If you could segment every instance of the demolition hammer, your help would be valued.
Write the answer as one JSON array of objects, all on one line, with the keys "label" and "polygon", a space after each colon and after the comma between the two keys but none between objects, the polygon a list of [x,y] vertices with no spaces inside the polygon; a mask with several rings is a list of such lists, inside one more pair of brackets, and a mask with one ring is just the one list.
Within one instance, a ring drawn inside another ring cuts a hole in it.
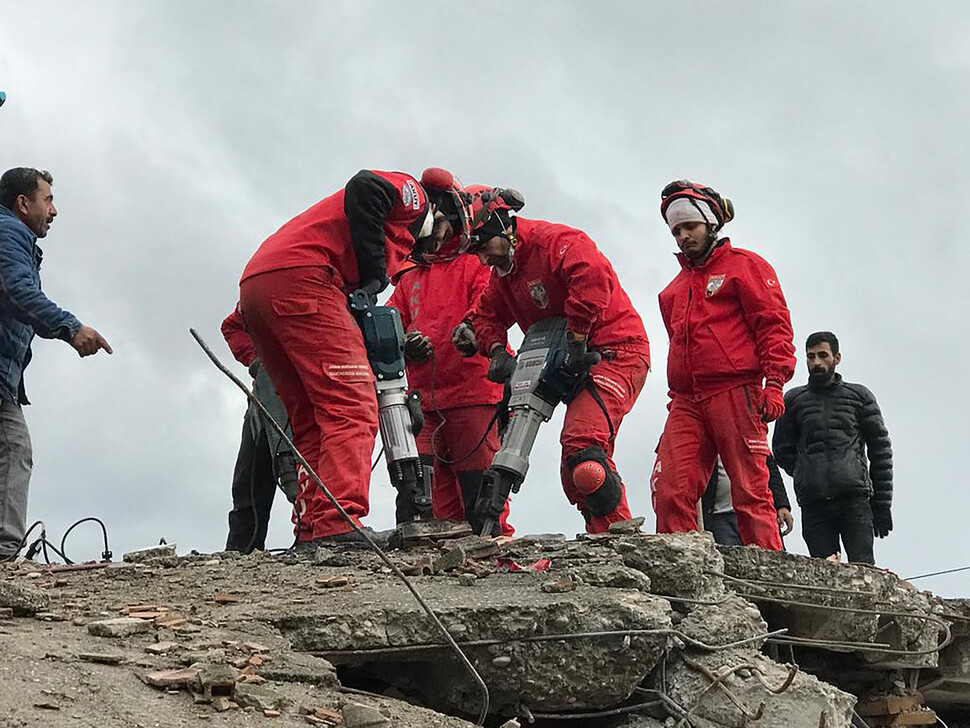
[{"label": "demolition hammer", "polygon": [[556,317],[540,320],[530,326],[519,349],[514,370],[509,381],[511,395],[508,402],[510,420],[499,450],[494,456],[489,470],[485,471],[476,506],[476,515],[482,519],[481,536],[491,536],[510,494],[518,492],[528,472],[530,455],[540,426],[549,420],[558,403],[570,403],[586,385],[589,367],[600,361],[600,353],[589,352],[583,370],[578,373],[568,371],[564,366],[567,353],[567,327],[565,318]]},{"label": "demolition hammer", "polygon": [[354,292],[349,299],[349,308],[361,330],[369,362],[374,374],[377,397],[380,435],[391,482],[397,491],[396,508],[397,524],[431,518],[431,469],[423,466],[419,457],[415,437],[422,429],[424,423],[419,392],[409,392],[405,370],[403,325],[398,310],[392,307],[376,305],[376,293],[363,288]]}]

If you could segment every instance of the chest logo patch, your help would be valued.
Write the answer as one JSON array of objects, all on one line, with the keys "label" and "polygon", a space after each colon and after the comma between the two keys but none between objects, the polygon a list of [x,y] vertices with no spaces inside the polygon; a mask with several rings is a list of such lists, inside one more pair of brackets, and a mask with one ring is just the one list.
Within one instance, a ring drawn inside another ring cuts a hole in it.
[{"label": "chest logo patch", "polygon": [[416,211],[420,209],[420,199],[415,184],[412,180],[408,180],[402,185],[401,192],[402,202],[405,208],[409,207]]},{"label": "chest logo patch", "polygon": [[722,274],[720,275],[712,275],[708,277],[705,292],[705,296],[709,298],[716,294],[725,282],[726,276]]},{"label": "chest logo patch", "polygon": [[546,309],[549,304],[549,300],[547,292],[541,280],[535,280],[528,283],[530,295],[535,305],[541,309]]}]

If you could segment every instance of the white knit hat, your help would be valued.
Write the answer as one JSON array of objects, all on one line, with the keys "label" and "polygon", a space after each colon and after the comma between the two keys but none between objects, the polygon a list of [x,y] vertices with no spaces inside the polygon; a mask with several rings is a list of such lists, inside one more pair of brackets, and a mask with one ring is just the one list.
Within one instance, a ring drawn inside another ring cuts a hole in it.
[{"label": "white knit hat", "polygon": [[680,197],[672,201],[667,208],[665,215],[671,231],[678,225],[690,222],[703,222],[713,227],[717,227],[717,219],[708,203],[702,200]]}]

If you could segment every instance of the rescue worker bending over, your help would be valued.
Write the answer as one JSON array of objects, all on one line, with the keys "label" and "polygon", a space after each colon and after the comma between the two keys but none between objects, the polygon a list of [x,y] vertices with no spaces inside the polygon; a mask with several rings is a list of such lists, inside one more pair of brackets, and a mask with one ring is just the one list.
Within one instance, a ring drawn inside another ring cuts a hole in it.
[{"label": "rescue worker bending over", "polygon": [[[424,466],[433,468],[432,505],[434,518],[469,522],[478,534],[482,520],[475,515],[475,504],[485,471],[500,446],[494,419],[496,404],[503,399],[503,386],[487,380],[488,361],[481,357],[461,358],[450,344],[450,333],[485,289],[490,270],[473,256],[459,254],[459,247],[468,240],[470,195],[452,181],[449,189],[426,188],[437,209],[433,239],[413,252],[414,265],[401,273],[388,304],[399,309],[405,330],[405,353],[409,386],[420,393],[425,424],[416,441]],[[511,536],[515,531],[508,523],[508,501],[500,520],[500,535]],[[433,168],[425,171],[422,182],[444,171]]]},{"label": "rescue worker bending over", "polygon": [[504,382],[514,369],[514,360],[507,350],[507,329],[516,322],[524,332],[536,321],[552,317],[566,317],[569,347],[565,366],[580,371],[587,366],[587,354],[594,349],[602,352],[602,361],[590,368],[590,385],[568,404],[561,436],[561,482],[567,498],[584,514],[587,533],[605,533],[609,524],[631,518],[623,484],[612,459],[617,431],[642,390],[649,368],[649,345],[644,327],[608,260],[584,232],[567,226],[513,215],[525,203],[514,190],[479,190],[473,203],[473,236],[470,251],[492,269],[486,290],[464,321],[453,332],[453,342],[463,355],[483,354],[490,356],[489,378]]},{"label": "rescue worker bending over", "polygon": [[[374,380],[361,333],[348,308],[347,295],[360,288],[373,295],[388,286],[388,274],[399,269],[417,239],[431,235],[434,215],[425,190],[415,178],[405,173],[363,170],[350,179],[345,188],[322,200],[288,222],[263,242],[246,266],[240,282],[240,304],[247,331],[290,416],[296,446],[355,522],[368,513],[371,458],[378,425]],[[298,540],[358,540],[358,536],[301,468],[296,506],[300,514]]]},{"label": "rescue worker bending over", "polygon": [[697,530],[697,503],[704,491],[718,455],[731,482],[731,494],[742,542],[776,550],[782,549],[777,517],[769,488],[767,424],[784,413],[783,386],[793,376],[795,361],[790,315],[773,267],[753,252],[732,247],[728,238],[717,239],[717,231],[733,217],[733,206],[712,189],[684,181],[670,183],[662,193],[661,212],[677,242],[682,270],[659,296],[660,308],[670,341],[668,357],[668,385],[672,399],[651,482],[659,533]]}]

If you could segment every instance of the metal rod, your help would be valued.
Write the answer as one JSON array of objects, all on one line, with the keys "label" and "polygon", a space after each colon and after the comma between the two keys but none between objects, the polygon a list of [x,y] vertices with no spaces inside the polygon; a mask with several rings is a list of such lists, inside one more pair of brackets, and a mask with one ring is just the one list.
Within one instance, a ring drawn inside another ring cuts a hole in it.
[{"label": "metal rod", "polygon": [[[746,645],[750,643],[765,640],[785,634],[787,629],[778,630],[722,645],[709,645],[693,638],[675,629],[631,629],[603,631],[537,635],[496,639],[485,639],[459,642],[460,647],[483,647],[521,642],[567,641],[575,639],[632,636],[674,636],[691,646],[706,652],[717,652]],[[313,652],[316,656],[351,657],[363,657],[383,655],[406,654],[414,652],[439,650],[448,645],[441,643],[418,644],[357,650],[322,650]]]},{"label": "metal rod", "polygon": [[483,679],[469,659],[461,649],[435,613],[417,591],[413,585],[381,548],[376,544],[369,534],[352,519],[321,480],[315,470],[298,449],[284,430],[247,386],[226,367],[211,350],[194,328],[189,328],[190,333],[215,366],[233,382],[259,410],[293,452],[322,493],[341,516],[365,541],[404,584],[414,598],[431,619],[444,638],[448,647],[455,652],[482,692],[482,707],[477,723],[478,727],[484,725],[490,705],[489,691]]},{"label": "metal rod", "polygon": [[663,701],[659,699],[657,700],[629,706],[622,706],[617,708],[595,712],[575,713],[532,713],[532,718],[551,720],[579,720],[601,718],[631,713],[646,709],[663,705]]}]

